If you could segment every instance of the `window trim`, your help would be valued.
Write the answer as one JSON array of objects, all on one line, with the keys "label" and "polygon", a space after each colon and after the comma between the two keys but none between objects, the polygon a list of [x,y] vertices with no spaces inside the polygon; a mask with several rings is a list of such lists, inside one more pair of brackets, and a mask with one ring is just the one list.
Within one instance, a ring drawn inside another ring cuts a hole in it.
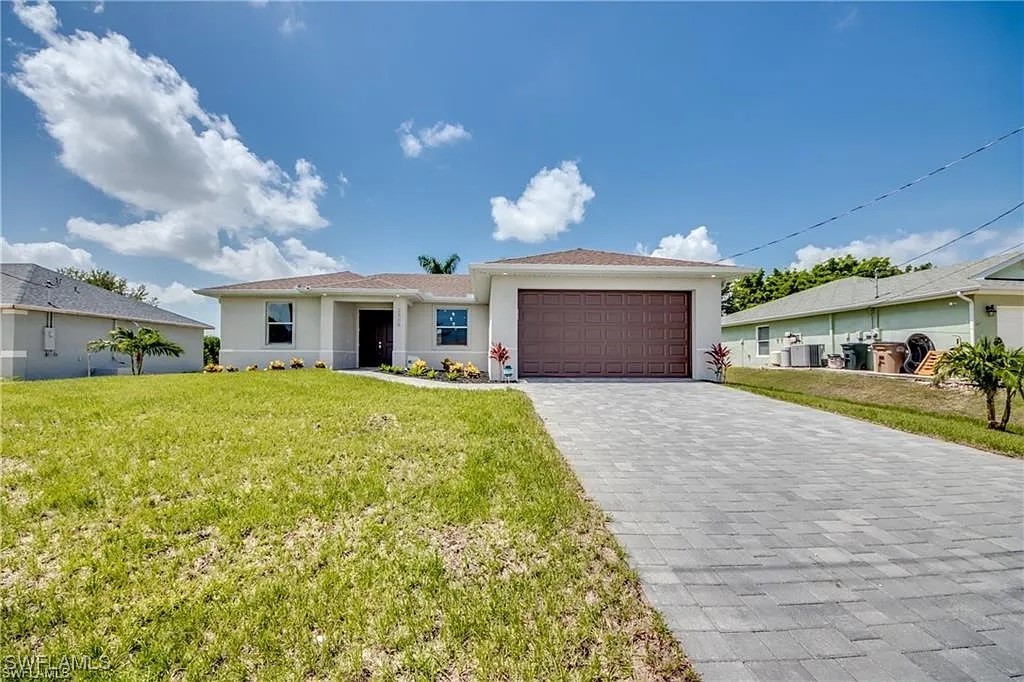
[{"label": "window trim", "polygon": [[[770,325],[760,325],[755,327],[755,347],[756,357],[766,357],[770,356]],[[759,339],[759,333],[760,329],[766,329],[765,339]],[[767,344],[765,353],[760,352],[762,343]]]},{"label": "window trim", "polygon": [[[451,348],[470,348],[470,307],[465,305],[459,305],[435,305],[433,309],[433,315],[434,329],[432,341],[434,349],[441,350]],[[439,310],[466,310],[466,323],[465,327],[458,325],[454,326],[437,324],[437,314]],[[443,328],[452,329],[466,329],[466,342],[463,344],[442,344],[438,343],[438,330]]]},{"label": "window trim", "polygon": [[[293,300],[270,299],[264,302],[264,328],[265,346],[279,348],[295,347],[297,302]],[[287,304],[291,305],[291,323],[270,322],[269,307],[272,304]],[[284,326],[289,324],[291,328],[291,341],[287,342],[270,342],[270,328],[271,324]]]}]

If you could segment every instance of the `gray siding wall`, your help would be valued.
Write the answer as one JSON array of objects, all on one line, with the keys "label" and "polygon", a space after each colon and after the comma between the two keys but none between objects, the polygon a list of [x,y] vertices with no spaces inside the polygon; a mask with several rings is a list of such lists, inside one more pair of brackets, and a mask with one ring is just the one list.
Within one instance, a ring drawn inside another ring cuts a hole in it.
[{"label": "gray siding wall", "polygon": [[[27,379],[86,377],[89,369],[103,371],[130,370],[130,362],[126,356],[112,354],[108,352],[89,354],[85,353],[85,345],[91,340],[105,337],[115,326],[132,327],[135,322],[128,321],[53,313],[53,326],[55,330],[56,351],[48,356],[43,349],[43,330],[46,325],[46,313],[29,311],[24,314],[5,313],[2,317],[3,348],[25,356],[21,358],[5,358],[0,369],[4,376],[15,376]],[[180,358],[160,357],[145,358],[144,373],[169,373],[199,371],[202,366],[202,341],[203,333],[201,329],[146,323],[186,349]]]}]

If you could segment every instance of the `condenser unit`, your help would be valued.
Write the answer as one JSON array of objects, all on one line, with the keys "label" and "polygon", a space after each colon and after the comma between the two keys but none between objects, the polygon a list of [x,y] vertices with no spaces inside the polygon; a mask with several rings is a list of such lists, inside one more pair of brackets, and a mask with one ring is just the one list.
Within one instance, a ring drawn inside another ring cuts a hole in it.
[{"label": "condenser unit", "polygon": [[795,344],[790,346],[791,352],[791,366],[796,367],[818,367],[822,366],[822,361],[825,356],[823,344]]}]

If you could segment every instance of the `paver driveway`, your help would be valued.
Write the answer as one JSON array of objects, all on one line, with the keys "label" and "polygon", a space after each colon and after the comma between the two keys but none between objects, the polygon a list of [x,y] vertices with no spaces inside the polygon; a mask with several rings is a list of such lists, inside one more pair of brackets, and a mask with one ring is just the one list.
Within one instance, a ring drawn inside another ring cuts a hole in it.
[{"label": "paver driveway", "polygon": [[824,680],[1009,679],[1024,674],[1024,520],[1024,466],[1023,462],[709,384],[678,382],[532,382],[523,386],[590,496],[611,516],[613,529],[643,579],[646,590],[706,680]]}]

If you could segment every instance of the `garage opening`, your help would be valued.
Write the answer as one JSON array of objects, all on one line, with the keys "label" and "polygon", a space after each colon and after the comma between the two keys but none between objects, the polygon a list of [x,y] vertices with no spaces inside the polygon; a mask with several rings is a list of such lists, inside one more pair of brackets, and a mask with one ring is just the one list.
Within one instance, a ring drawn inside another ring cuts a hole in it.
[{"label": "garage opening", "polygon": [[519,290],[518,363],[520,377],[691,377],[691,292],[667,291]]}]

